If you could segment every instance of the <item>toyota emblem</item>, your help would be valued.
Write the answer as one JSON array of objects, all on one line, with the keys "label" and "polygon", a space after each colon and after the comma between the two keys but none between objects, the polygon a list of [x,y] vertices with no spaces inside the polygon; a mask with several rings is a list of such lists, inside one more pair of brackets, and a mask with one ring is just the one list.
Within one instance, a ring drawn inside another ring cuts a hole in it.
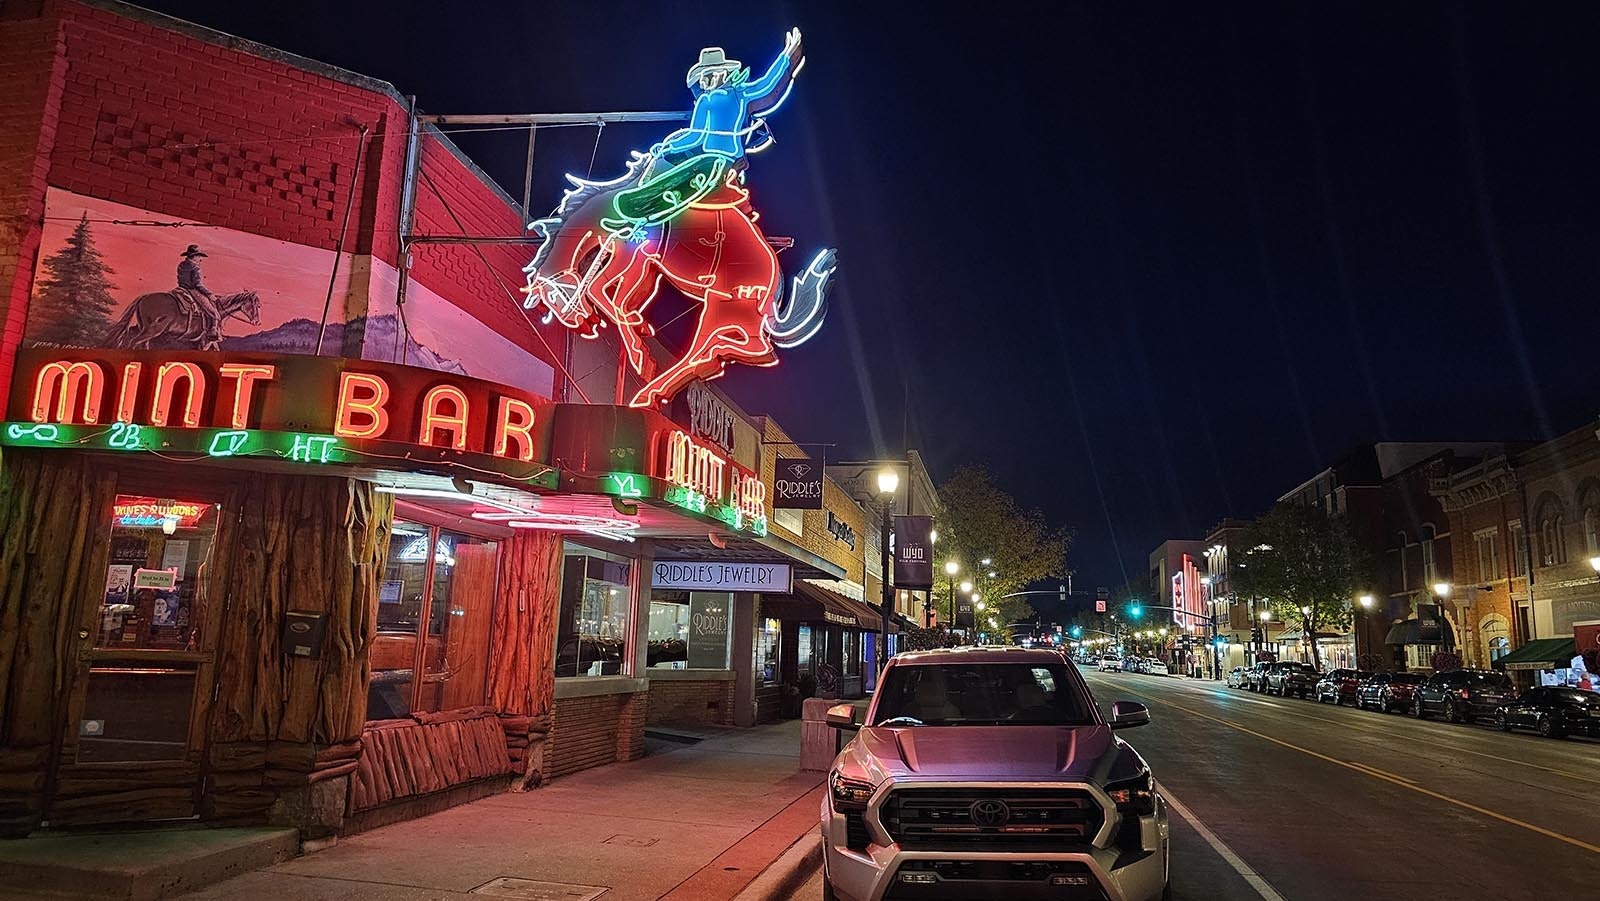
[{"label": "toyota emblem", "polygon": [[975,802],[971,805],[969,812],[972,822],[979,827],[992,828],[1003,826],[1009,821],[1010,810],[1007,804],[997,799],[984,799]]}]

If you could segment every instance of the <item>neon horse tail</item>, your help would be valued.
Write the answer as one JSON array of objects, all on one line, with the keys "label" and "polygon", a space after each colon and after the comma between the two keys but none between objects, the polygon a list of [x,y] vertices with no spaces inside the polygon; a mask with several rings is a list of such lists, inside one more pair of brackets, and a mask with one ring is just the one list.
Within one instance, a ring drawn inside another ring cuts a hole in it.
[{"label": "neon horse tail", "polygon": [[793,348],[805,342],[821,327],[825,316],[827,295],[832,285],[832,276],[837,267],[836,250],[824,249],[816,254],[805,270],[795,277],[793,289],[787,303],[781,294],[766,315],[765,330],[778,348]]}]

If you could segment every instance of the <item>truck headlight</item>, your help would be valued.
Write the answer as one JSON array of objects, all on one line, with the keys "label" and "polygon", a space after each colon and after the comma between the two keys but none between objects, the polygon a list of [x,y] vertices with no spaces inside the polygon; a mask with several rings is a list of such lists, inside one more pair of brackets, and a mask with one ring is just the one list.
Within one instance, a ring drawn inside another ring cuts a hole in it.
[{"label": "truck headlight", "polygon": [[1153,790],[1150,774],[1147,772],[1133,779],[1120,781],[1108,784],[1105,788],[1107,794],[1115,804],[1119,813],[1137,815],[1147,815],[1155,812],[1155,794]]},{"label": "truck headlight", "polygon": [[831,771],[829,778],[829,784],[835,808],[841,810],[864,810],[875,788],[871,784],[863,781],[846,778],[836,771]]}]

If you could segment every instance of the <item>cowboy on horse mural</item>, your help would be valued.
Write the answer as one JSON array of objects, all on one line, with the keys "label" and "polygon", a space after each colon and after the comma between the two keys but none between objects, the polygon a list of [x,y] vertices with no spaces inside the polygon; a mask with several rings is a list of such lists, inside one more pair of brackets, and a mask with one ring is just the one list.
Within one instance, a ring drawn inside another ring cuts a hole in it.
[{"label": "cowboy on horse mural", "polygon": [[[746,157],[771,145],[764,118],[781,106],[804,63],[800,31],[787,33],[784,50],[759,79],[719,47],[705,48],[685,79],[696,98],[689,124],[633,158],[623,176],[611,182],[591,182],[568,175],[571,184],[553,216],[530,225],[544,240],[529,267],[525,307],[545,306],[547,316],[591,339],[609,323],[615,326],[630,366],[647,381],[629,403],[635,407],[653,407],[668,400],[694,379],[719,377],[728,362],[765,366],[777,363],[775,348],[797,347],[820,327],[836,258],[832,249],[819,252],[795,280],[788,297],[775,253],[758,226],[745,184]],[[703,305],[698,326],[682,358],[658,374],[645,342],[656,331],[644,316],[662,280]]]},{"label": "cowboy on horse mural", "polygon": [[177,270],[177,287],[170,291],[145,294],[136,298],[113,326],[105,341],[109,347],[142,349],[173,348],[216,350],[220,347],[222,325],[229,318],[237,315],[252,324],[259,324],[259,298],[253,290],[217,296],[203,285],[200,261],[208,256],[192,243],[182,254]]}]

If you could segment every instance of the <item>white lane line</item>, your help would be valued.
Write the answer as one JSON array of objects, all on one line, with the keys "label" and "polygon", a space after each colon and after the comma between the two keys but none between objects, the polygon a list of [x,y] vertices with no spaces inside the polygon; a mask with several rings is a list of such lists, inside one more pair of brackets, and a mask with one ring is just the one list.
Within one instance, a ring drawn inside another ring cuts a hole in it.
[{"label": "white lane line", "polygon": [[1178,801],[1162,783],[1159,789],[1167,804],[1190,824],[1224,861],[1250,885],[1264,901],[1285,901],[1284,897],[1280,894],[1256,871],[1247,864],[1185,805]]}]

